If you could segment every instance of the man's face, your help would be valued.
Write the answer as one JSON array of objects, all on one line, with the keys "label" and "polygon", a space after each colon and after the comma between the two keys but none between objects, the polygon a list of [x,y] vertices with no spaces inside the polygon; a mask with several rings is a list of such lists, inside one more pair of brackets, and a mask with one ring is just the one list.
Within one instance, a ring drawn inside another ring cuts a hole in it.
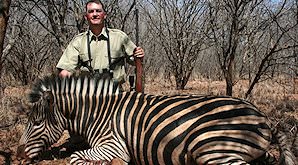
[{"label": "man's face", "polygon": [[101,4],[93,3],[88,3],[86,7],[86,13],[85,17],[87,20],[90,26],[91,25],[103,25],[104,23],[105,17],[106,19],[106,14]]}]

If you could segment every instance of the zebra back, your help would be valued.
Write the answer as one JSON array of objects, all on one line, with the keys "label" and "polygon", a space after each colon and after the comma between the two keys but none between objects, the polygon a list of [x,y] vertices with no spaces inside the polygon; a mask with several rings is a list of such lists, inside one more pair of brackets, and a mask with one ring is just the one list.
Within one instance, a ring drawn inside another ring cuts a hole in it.
[{"label": "zebra back", "polygon": [[[118,94],[120,90],[119,89],[118,83],[111,81],[113,80],[107,79],[91,78],[87,76],[69,77],[64,77],[54,76],[48,76],[43,79],[39,80],[33,87],[31,92],[29,95],[29,100],[31,103],[35,103],[45,98],[46,95],[51,94],[54,100],[57,104],[59,109],[66,109],[65,105],[74,106],[75,105],[69,105],[71,101],[75,102],[82,96],[90,96],[94,95],[99,96],[103,96],[115,94]],[[73,97],[76,96],[76,98]],[[74,108],[70,107],[68,108]]]}]

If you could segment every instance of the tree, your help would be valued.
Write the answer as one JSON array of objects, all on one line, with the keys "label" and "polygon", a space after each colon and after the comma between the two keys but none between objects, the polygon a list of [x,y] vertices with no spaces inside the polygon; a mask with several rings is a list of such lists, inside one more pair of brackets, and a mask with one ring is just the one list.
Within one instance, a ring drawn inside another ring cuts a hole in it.
[{"label": "tree", "polygon": [[[9,9],[11,1],[9,0],[1,0],[0,3],[0,78],[1,80],[2,72],[2,55],[4,44],[4,40],[6,32],[7,25],[9,16]],[[0,96],[2,96],[2,92],[3,94],[1,83],[0,85]]]},{"label": "tree", "polygon": [[[158,44],[161,45],[164,52],[169,62],[169,66],[167,66],[175,78],[176,84],[176,89],[184,89],[188,81],[193,70],[200,51],[204,42],[203,41],[203,37],[201,34],[202,26],[203,28],[201,18],[205,10],[203,3],[199,0],[160,0],[158,1],[149,1],[147,6],[149,6],[146,12],[146,14],[152,34],[151,34]],[[159,52],[159,56],[164,53]]]},{"label": "tree", "polygon": [[[268,17],[266,23],[266,29],[262,30],[254,30],[254,35],[258,35],[258,38],[254,37],[254,42],[251,42],[250,48],[254,48],[249,50],[251,53],[256,55],[258,59],[256,63],[253,64],[254,68],[254,76],[250,76],[250,80],[249,87],[245,94],[245,97],[248,97],[251,93],[254,87],[259,81],[277,76],[281,73],[282,75],[286,75],[290,74],[290,69],[292,65],[294,69],[298,65],[296,61],[298,57],[294,49],[298,47],[297,33],[298,21],[294,21],[297,16],[297,10],[294,3],[289,3],[285,0],[281,4],[276,6],[277,7],[271,6],[269,7],[267,3],[264,10],[268,13]],[[248,65],[249,67],[253,68],[252,66]],[[265,24],[260,24],[263,26]]]},{"label": "tree", "polygon": [[20,10],[28,14],[28,16],[35,20],[45,31],[53,36],[56,40],[60,48],[62,53],[71,37],[71,34],[75,31],[80,31],[82,27],[82,21],[83,17],[80,18],[81,11],[77,8],[82,8],[81,4],[77,1],[59,0],[54,1],[50,0],[19,0],[17,5],[20,9]]},{"label": "tree", "polygon": [[[277,71],[276,68],[281,65],[281,60],[289,59],[294,56],[282,56],[279,52],[285,51],[294,48],[297,43],[294,38],[289,36],[291,32],[298,24],[288,23],[281,19],[287,10],[285,6],[287,1],[284,0],[279,9],[272,6],[269,2],[262,0],[254,0],[250,1],[242,0],[231,1],[227,0],[222,1],[208,1],[209,11],[209,15],[207,21],[210,22],[207,35],[215,50],[218,61],[226,82],[226,94],[232,96],[233,92],[233,87],[240,78],[245,78],[245,75],[248,75],[250,82],[249,88],[245,95],[248,96],[251,92],[254,86],[260,81],[262,77],[267,77],[269,72],[273,73]],[[282,62],[286,65],[285,61]]]},{"label": "tree", "polygon": [[43,73],[50,73],[54,70],[53,67],[57,64],[53,61],[58,57],[55,55],[60,53],[59,48],[57,51],[58,46],[56,42],[53,42],[53,39],[50,34],[42,30],[38,31],[34,31],[35,28],[38,27],[38,23],[33,20],[30,22],[30,18],[26,18],[29,20],[24,21],[22,25],[23,25],[19,32],[20,36],[17,41],[15,41],[14,45],[9,54],[6,58],[5,63],[6,67],[10,68],[7,74],[11,74],[14,79],[22,83],[22,85],[26,85],[30,84],[36,80],[36,78],[39,78],[45,74]]},{"label": "tree", "polygon": [[220,1],[215,0],[215,1],[208,1],[209,11],[209,15],[208,20],[210,24],[208,28],[210,30],[208,36],[210,40],[214,45],[215,52],[226,82],[226,94],[232,96],[233,92],[234,78],[234,74],[235,62],[237,55],[237,51],[239,48],[240,39],[242,35],[246,25],[248,17],[256,7],[262,0],[247,1],[245,0],[237,0],[233,1],[227,0]]}]

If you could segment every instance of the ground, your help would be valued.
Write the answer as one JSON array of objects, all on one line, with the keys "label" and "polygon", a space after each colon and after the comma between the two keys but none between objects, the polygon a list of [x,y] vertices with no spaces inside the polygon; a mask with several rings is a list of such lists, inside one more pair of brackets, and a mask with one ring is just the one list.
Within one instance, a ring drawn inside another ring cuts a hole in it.
[{"label": "ground", "polygon": [[[273,123],[280,123],[281,127],[286,131],[293,150],[297,157],[298,153],[298,142],[297,138],[298,134],[298,91],[294,91],[298,88],[298,84],[279,85],[282,83],[270,82],[266,82],[258,85],[253,92],[252,96],[248,100],[252,102],[260,108],[263,112],[269,116]],[[18,143],[26,124],[27,118],[26,111],[28,103],[27,95],[30,90],[30,86],[9,86],[5,88],[3,96],[0,103],[0,164],[22,164],[24,160],[16,156]],[[191,80],[187,85],[185,90],[175,90],[173,83],[156,80],[152,81],[146,82],[145,93],[154,94],[201,94],[224,95],[225,83],[222,81],[213,81]],[[36,163],[40,165],[55,164],[65,165],[69,163],[69,153],[67,153],[65,148],[60,146],[67,143],[68,134],[66,131],[64,135],[54,146],[53,145],[51,150],[43,154],[42,158],[43,160]],[[244,93],[247,88],[248,81],[241,81],[234,86],[235,96],[242,98],[244,97]],[[278,156],[278,152],[274,145],[270,150],[272,154]],[[115,160],[113,163],[118,164],[119,160]]]}]

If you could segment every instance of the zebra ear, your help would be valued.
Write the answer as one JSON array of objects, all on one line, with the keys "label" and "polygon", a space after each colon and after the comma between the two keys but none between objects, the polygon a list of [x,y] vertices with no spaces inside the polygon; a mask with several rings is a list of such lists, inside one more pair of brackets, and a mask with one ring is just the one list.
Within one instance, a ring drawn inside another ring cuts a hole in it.
[{"label": "zebra ear", "polygon": [[27,115],[28,116],[32,108],[32,104],[24,103],[25,104],[21,103],[18,103],[16,106],[16,113],[19,115]]},{"label": "zebra ear", "polygon": [[44,91],[43,98],[47,103],[51,111],[52,109],[53,111],[53,107],[54,99],[53,94],[49,91],[46,91],[45,93]]}]

